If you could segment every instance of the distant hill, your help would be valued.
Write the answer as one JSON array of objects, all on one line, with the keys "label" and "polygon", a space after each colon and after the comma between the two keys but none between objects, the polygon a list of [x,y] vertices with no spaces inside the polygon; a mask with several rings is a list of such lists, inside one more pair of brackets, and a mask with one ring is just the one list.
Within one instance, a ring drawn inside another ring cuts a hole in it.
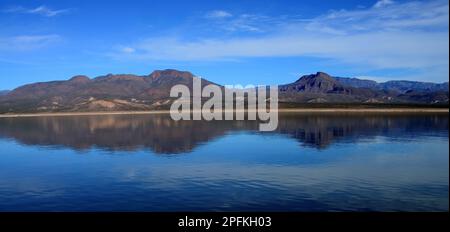
[{"label": "distant hill", "polygon": [[384,90],[391,90],[398,91],[404,93],[411,90],[416,91],[427,91],[431,92],[436,91],[448,91],[449,87],[449,82],[439,83],[422,82],[414,81],[407,81],[403,80],[399,81],[390,81],[379,83],[375,81],[355,78],[339,77],[334,77],[337,81],[345,85],[354,87],[359,88],[370,88]]},{"label": "distant hill", "polygon": [[[64,81],[55,81],[30,84],[19,87],[0,96],[0,113],[39,112],[111,111],[167,109],[174,100],[169,96],[171,87],[177,84],[183,84],[192,87],[194,75],[190,72],[168,69],[166,70],[157,70],[148,75],[141,76],[129,74],[108,75],[91,78],[82,75],[76,76]],[[449,99],[448,82],[440,84],[406,81],[392,81],[381,83],[353,78],[333,77],[323,72],[302,76],[295,82],[279,86],[280,102],[313,104],[314,103],[336,103],[345,104],[349,103],[410,104],[448,104]],[[202,85],[212,84],[219,85],[203,79]]]},{"label": "distant hill", "polygon": [[280,100],[284,102],[309,103],[378,103],[401,104],[448,104],[449,98],[448,82],[440,84],[422,82],[406,81],[391,81],[380,83],[370,80],[365,80],[354,78],[334,77],[322,72],[318,72],[315,74],[305,75],[296,81],[292,83],[279,86],[280,94]]},{"label": "distant hill", "polygon": [[2,96],[7,94],[11,91],[7,90],[0,90],[0,96]]}]

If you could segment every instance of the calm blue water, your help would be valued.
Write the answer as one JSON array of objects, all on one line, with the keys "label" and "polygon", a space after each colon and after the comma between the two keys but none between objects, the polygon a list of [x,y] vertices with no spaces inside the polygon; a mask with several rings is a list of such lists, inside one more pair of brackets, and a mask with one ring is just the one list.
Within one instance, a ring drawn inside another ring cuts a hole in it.
[{"label": "calm blue water", "polygon": [[282,114],[277,132],[259,133],[257,122],[204,122],[200,121],[174,122],[166,115],[137,115],[16,118],[0,118],[0,211],[226,211],[449,211],[449,161],[448,114],[394,115],[358,115]]}]

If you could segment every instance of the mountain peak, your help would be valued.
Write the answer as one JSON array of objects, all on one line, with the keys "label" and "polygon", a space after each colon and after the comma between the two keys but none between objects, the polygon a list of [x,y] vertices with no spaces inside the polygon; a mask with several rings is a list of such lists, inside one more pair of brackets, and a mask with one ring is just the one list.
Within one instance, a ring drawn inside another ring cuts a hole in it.
[{"label": "mountain peak", "polygon": [[152,72],[149,76],[150,78],[154,80],[166,77],[173,77],[186,79],[194,77],[193,76],[193,74],[189,72],[185,71],[181,71],[173,69],[167,69],[163,70],[156,70]]},{"label": "mountain peak", "polygon": [[324,72],[319,71],[314,75],[318,76],[327,77],[332,77],[330,75]]},{"label": "mountain peak", "polygon": [[314,81],[324,81],[333,82],[337,82],[335,79],[328,74],[324,72],[317,72],[316,74],[304,75],[299,78],[296,82]]},{"label": "mountain peak", "polygon": [[349,93],[349,90],[345,88],[335,79],[326,73],[324,72],[318,72],[315,74],[305,75],[300,77],[296,82],[287,85],[281,86],[281,90],[284,91],[305,92],[318,93]]},{"label": "mountain peak", "polygon": [[90,81],[90,78],[86,76],[82,75],[77,75],[68,80],[71,82],[82,83],[84,83]]}]

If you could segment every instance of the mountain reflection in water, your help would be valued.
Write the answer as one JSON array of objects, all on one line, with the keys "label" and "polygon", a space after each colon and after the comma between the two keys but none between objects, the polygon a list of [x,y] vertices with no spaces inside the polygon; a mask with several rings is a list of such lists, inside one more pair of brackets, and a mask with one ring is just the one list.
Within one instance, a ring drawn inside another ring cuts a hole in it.
[{"label": "mountain reflection in water", "polygon": [[287,113],[279,115],[279,126],[275,132],[258,132],[259,121],[173,121],[169,115],[160,114],[148,115],[122,115],[0,118],[0,211],[212,211],[420,211],[448,211],[449,150],[448,143],[448,114],[334,114]]},{"label": "mountain reflection in water", "polygon": [[158,154],[174,154],[191,152],[198,146],[212,140],[233,132],[245,131],[249,133],[275,134],[284,135],[296,139],[300,145],[321,149],[325,149],[332,144],[338,142],[354,142],[360,140],[369,140],[379,136],[385,136],[399,138],[411,138],[419,136],[426,136],[430,133],[446,135],[448,131],[448,114],[317,114],[281,113],[279,117],[279,124],[277,130],[272,132],[258,132],[259,121],[173,121],[168,114],[130,115],[69,116],[6,118],[0,118],[0,137],[13,139],[22,144],[44,146],[63,146],[78,150],[94,148],[113,151],[132,151],[140,149],[149,149]]}]

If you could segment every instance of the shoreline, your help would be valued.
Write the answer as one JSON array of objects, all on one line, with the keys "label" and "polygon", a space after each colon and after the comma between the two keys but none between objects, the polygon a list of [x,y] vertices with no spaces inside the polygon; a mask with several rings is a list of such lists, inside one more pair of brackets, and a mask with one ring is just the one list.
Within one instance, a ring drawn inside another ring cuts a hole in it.
[{"label": "shoreline", "polygon": [[[278,113],[449,113],[449,108],[292,108],[294,109],[287,108],[282,109],[278,109]],[[4,114],[0,114],[0,118],[32,117],[61,116],[85,116],[118,115],[136,115],[159,114],[170,114],[170,110],[154,110],[152,111],[113,111],[109,112],[105,111],[91,112],[60,112],[38,113],[26,113]],[[225,112],[230,112],[228,111],[222,111]],[[237,112],[236,110],[233,111]]]}]

